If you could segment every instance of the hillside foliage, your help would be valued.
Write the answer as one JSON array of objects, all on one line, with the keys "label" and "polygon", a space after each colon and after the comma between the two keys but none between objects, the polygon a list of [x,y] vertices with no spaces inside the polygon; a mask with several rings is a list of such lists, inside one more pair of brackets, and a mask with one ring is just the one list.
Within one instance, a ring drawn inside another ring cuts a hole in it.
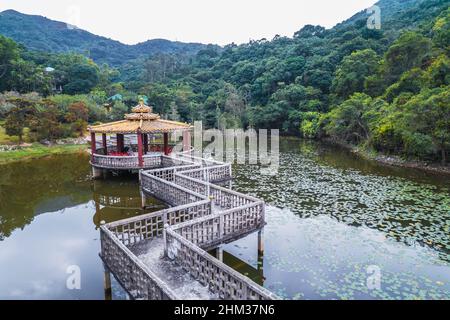
[{"label": "hillside foliage", "polygon": [[[367,13],[361,12],[330,30],[320,26],[306,25],[291,37],[276,36],[273,40],[262,39],[239,45],[231,44],[224,47],[204,46],[193,56],[176,53],[159,53],[128,60],[118,68],[96,62],[80,54],[39,54],[21,47],[5,37],[0,38],[0,63],[5,66],[1,90],[12,90],[25,93],[33,90],[57,100],[58,92],[69,95],[85,95],[99,106],[108,102],[107,97],[119,94],[121,98],[114,108],[116,117],[120,117],[136,100],[137,95],[146,95],[156,111],[169,119],[188,121],[203,120],[205,127],[234,128],[279,128],[283,134],[300,136],[313,139],[328,138],[386,153],[446,163],[450,149],[450,102],[449,98],[450,64],[450,12],[448,0],[381,0],[382,26],[380,30],[367,28]],[[56,69],[50,74],[42,70],[49,65]],[[100,117],[89,121],[105,119]]]}]

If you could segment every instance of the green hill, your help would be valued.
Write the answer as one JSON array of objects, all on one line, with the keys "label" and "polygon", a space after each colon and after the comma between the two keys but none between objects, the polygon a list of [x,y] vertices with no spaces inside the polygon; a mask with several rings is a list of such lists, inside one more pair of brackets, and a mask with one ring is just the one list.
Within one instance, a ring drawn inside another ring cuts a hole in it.
[{"label": "green hill", "polygon": [[81,53],[88,56],[98,63],[107,63],[113,66],[117,66],[122,64],[127,61],[141,57],[160,53],[192,55],[196,53],[206,45],[195,43],[189,43],[177,42],[161,39],[155,39],[134,45],[127,45],[111,39],[96,35],[81,29],[75,28],[69,28],[65,22],[54,21],[41,16],[24,14],[13,10],[7,10],[0,13],[0,34],[8,37],[23,45],[28,49],[38,51],[59,53],[64,52],[72,52]]}]

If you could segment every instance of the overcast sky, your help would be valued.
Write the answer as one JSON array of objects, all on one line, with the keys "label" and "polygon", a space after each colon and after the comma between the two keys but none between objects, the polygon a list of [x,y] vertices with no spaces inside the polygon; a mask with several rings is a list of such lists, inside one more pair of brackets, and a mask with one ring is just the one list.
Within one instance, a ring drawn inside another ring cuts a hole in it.
[{"label": "overcast sky", "polygon": [[376,0],[212,0],[50,0],[0,0],[0,10],[13,9],[24,13],[42,15],[54,20],[68,22],[95,34],[105,36],[132,45],[149,39],[160,38],[190,42],[214,43],[224,45],[233,42],[237,44],[263,38],[272,39],[275,35],[290,36],[306,24],[319,24],[328,28],[373,5]]}]

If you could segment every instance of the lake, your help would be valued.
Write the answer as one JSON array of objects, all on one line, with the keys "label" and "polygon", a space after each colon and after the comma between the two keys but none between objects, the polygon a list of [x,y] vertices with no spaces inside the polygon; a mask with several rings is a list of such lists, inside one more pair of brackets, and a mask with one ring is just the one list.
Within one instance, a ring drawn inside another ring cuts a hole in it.
[{"label": "lake", "polygon": [[[277,176],[265,175],[258,166],[233,165],[233,189],[265,199],[267,205],[266,214],[267,224],[264,229],[264,255],[258,255],[256,233],[222,246],[224,262],[284,298],[291,299],[450,299],[450,178],[416,170],[383,166],[357,157],[336,147],[293,139],[280,139],[280,167]],[[88,155],[53,156],[45,159],[31,160],[0,166],[0,299],[104,299],[103,278],[103,266],[99,256],[100,244],[98,227],[101,221],[108,222],[163,209],[165,205],[154,199],[147,199],[148,210],[142,210],[137,176],[110,177],[104,180],[91,180]],[[78,265],[81,272],[81,289],[69,290],[66,285],[70,268]],[[126,294],[113,278],[113,299],[126,299]]]}]

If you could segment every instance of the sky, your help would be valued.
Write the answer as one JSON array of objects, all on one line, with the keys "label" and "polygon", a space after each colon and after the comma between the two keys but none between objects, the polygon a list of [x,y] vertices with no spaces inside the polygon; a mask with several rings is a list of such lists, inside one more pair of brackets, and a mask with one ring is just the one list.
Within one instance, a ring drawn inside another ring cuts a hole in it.
[{"label": "sky", "polygon": [[41,15],[53,20],[67,22],[90,32],[129,44],[133,44],[156,38],[189,42],[212,43],[222,45],[233,43],[239,44],[264,38],[271,39],[276,35],[291,36],[303,26],[307,24],[321,25],[330,28],[360,11],[372,6],[377,0],[213,0],[59,0],[0,0],[0,10],[13,9],[23,13]]}]

